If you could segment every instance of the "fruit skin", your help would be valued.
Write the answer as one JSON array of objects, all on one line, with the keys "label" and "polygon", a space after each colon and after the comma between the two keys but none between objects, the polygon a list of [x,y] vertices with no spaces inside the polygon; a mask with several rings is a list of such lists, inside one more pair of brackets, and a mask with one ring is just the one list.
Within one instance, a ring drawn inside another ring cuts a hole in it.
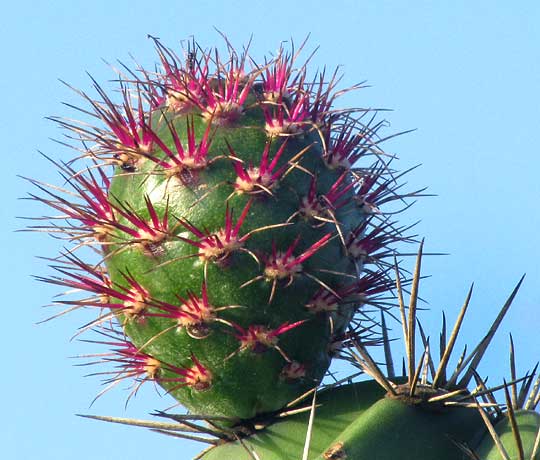
[{"label": "fruit skin", "polygon": [[[317,406],[313,426],[308,458],[314,458],[327,449],[333,439],[370,407],[374,403],[384,396],[384,391],[376,381],[365,381],[352,384],[348,384],[320,391],[317,395],[316,402]],[[263,430],[243,439],[243,445],[238,442],[227,443],[212,449],[201,458],[205,460],[252,460],[251,454],[245,448],[255,451],[262,460],[276,460],[301,459],[303,453],[310,412],[302,413],[288,416],[270,425]],[[309,397],[301,406],[309,406]]]},{"label": "fruit skin", "polygon": [[[150,256],[138,245],[116,248],[114,244],[108,249],[111,254],[106,263],[112,282],[121,284],[127,271],[148,291],[151,298],[178,306],[177,295],[185,299],[190,291],[200,298],[201,284],[205,284],[210,305],[224,309],[205,325],[208,329],[203,338],[194,338],[184,326],[162,334],[172,323],[172,319],[156,317],[169,312],[150,311],[146,316],[124,320],[124,329],[136,346],[160,361],[178,367],[186,366],[192,354],[213,374],[210,386],[201,391],[174,382],[162,384],[188,408],[204,414],[225,415],[248,419],[259,413],[277,410],[321,379],[331,361],[327,350],[332,339],[328,317],[311,314],[305,306],[319,288],[314,281],[298,276],[289,287],[278,286],[270,301],[272,283],[263,279],[242,287],[261,274],[261,268],[250,254],[236,251],[224,261],[201,261],[195,248],[176,236],[197,241],[198,237],[181,225],[159,247],[160,255]],[[187,225],[215,234],[222,228],[227,207],[238,214],[251,203],[241,229],[243,235],[261,228],[285,223],[296,210],[299,196],[305,196],[311,180],[304,172],[293,171],[269,197],[230,196],[233,192],[234,170],[230,161],[222,160],[198,173],[198,183],[186,187],[164,176],[150,177],[155,164],[141,164],[134,174],[116,174],[111,183],[110,196],[140,216],[145,216],[144,196],[151,196],[154,210],[167,209],[170,220],[179,215]],[[272,252],[274,245],[283,250],[299,241],[294,254],[299,255],[333,231],[329,225],[313,227],[302,221],[256,234],[241,246],[261,258]],[[267,140],[258,128],[248,128],[255,120],[253,115],[246,126],[242,123],[214,133],[209,158],[223,154],[226,142],[245,163],[253,160],[246,156],[263,152]],[[338,277],[316,273],[319,269],[326,268],[352,275],[354,268],[348,258],[343,256],[341,243],[335,238],[302,264],[304,271],[314,273],[323,282],[338,289]],[[252,325],[262,325],[272,330],[284,324],[295,324],[305,322],[279,337],[279,349],[261,345],[261,350],[244,348],[235,335],[240,328],[246,330]],[[308,154],[315,156],[304,163],[320,180],[337,179],[340,175],[326,170],[315,145]],[[169,126],[173,125],[179,133],[189,118],[169,114],[168,126],[155,129],[164,143],[170,142]],[[295,380],[280,377],[288,360],[302,363],[308,373]],[[283,165],[312,141],[290,139],[282,153]],[[334,333],[342,334],[344,320],[351,315],[350,308],[344,305],[342,323]],[[193,120],[195,128],[206,129],[204,119]],[[350,205],[342,209],[346,216],[357,214]],[[342,224],[343,231],[353,230],[349,224]],[[209,193],[214,184],[224,184]],[[200,198],[200,204],[192,206]]]},{"label": "fruit skin", "polygon": [[465,408],[446,409],[446,413],[409,405],[393,398],[384,398],[375,403],[331,442],[328,448],[317,460],[339,459],[358,460],[368,459],[379,460],[394,460],[399,458],[421,460],[461,460],[462,454],[454,442],[464,442],[469,440],[471,436],[483,423],[481,417],[475,409]]},{"label": "fruit skin", "polygon": [[[61,225],[51,216],[50,233],[63,232],[72,247],[53,261],[58,275],[44,280],[84,295],[57,303],[98,310],[98,318],[81,329],[96,329],[101,339],[93,341],[113,348],[102,360],[116,367],[106,374],[107,390],[125,379],[135,379],[131,397],[144,382],[155,382],[194,413],[244,420],[279,410],[322,380],[338,347],[372,326],[357,315],[366,303],[376,304],[378,296],[393,287],[384,258],[392,254],[392,243],[408,239],[378,208],[386,203],[413,195],[402,195],[378,145],[377,131],[383,124],[364,124],[365,110],[334,111],[337,77],[321,75],[310,81],[305,66],[296,67],[297,55],[280,50],[275,60],[248,70],[249,57],[230,49],[226,60],[213,52],[190,53],[184,61],[155,41],[162,69],[152,73],[139,69],[119,81],[120,102],[114,102],[96,82],[97,100],[79,91],[91,108],[80,109],[102,123],[96,127],[63,119],[56,120],[82,142],[73,161],[57,165],[72,191],[31,181],[47,195],[36,198],[62,214],[67,223]],[[101,255],[98,262],[84,251],[89,247]],[[367,158],[369,163],[362,167],[352,165]]]},{"label": "fruit skin", "polygon": [[[524,459],[529,460],[540,460],[540,454],[537,449],[536,454],[532,457],[534,446],[540,431],[540,413],[532,410],[525,410],[521,409],[514,412],[516,422],[523,449]],[[520,455],[519,448],[512,429],[509,417],[506,416],[494,424],[494,428],[507,454],[509,460],[520,460]],[[504,458],[489,433],[485,429],[483,436],[474,450],[479,460],[503,460]]]}]

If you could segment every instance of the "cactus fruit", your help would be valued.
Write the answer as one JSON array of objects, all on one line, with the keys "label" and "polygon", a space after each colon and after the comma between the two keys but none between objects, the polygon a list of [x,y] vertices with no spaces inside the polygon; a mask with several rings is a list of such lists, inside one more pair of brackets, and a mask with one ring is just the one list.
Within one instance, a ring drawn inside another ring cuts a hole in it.
[{"label": "cactus fruit", "polygon": [[[85,120],[54,118],[75,142],[76,157],[64,162],[52,161],[67,184],[61,187],[29,179],[41,192],[29,196],[61,214],[43,218],[30,229],[48,232],[65,240],[68,246],[58,257],[50,259],[54,275],[38,279],[68,289],[56,304],[65,309],[56,316],[80,308],[95,314],[76,334],[96,334],[86,341],[109,349],[88,355],[94,364],[106,364],[103,393],[127,380],[133,383],[128,401],[146,381],[158,385],[190,411],[182,415],[158,412],[168,423],[90,416],[98,419],[147,427],[166,434],[210,443],[212,447],[196,457],[208,460],[354,459],[463,460],[463,454],[478,460],[538,460],[540,440],[538,381],[526,405],[510,398],[506,384],[506,414],[495,404],[493,393],[478,376],[477,367],[522,282],[515,288],[488,332],[468,356],[464,353],[451,373],[447,368],[471,295],[471,290],[448,339],[442,326],[439,365],[435,366],[428,340],[416,319],[423,244],[419,251],[407,309],[403,302],[403,279],[395,245],[415,239],[392,220],[401,203],[422,194],[422,190],[404,194],[391,165],[392,158],[380,149],[382,124],[369,109],[338,110],[334,103],[346,90],[337,90],[339,74],[309,76],[306,64],[298,65],[299,51],[280,49],[275,57],[258,66],[245,49],[240,55],[226,42],[228,54],[224,59],[216,50],[204,51],[193,42],[183,59],[154,39],[160,63],[154,72],[138,67],[118,72],[118,101],[94,81],[97,99],[75,89],[89,106],[80,110]],[[406,358],[402,377],[395,374],[385,313],[396,298],[399,308]],[[326,386],[322,383],[333,357],[345,358],[374,380]],[[383,346],[385,373],[367,348],[374,344]],[[425,353],[416,360],[419,329]],[[533,371],[519,395],[529,392]],[[511,394],[516,395],[516,377],[512,371]],[[385,211],[383,206],[391,202],[399,204]],[[474,377],[477,388],[468,388]]]},{"label": "cactus fruit", "polygon": [[297,66],[298,52],[280,49],[276,57],[263,65],[253,64],[246,51],[239,55],[228,45],[229,55],[224,60],[217,51],[205,52],[193,44],[184,60],[155,40],[161,68],[154,73],[141,68],[119,76],[120,100],[116,102],[94,81],[97,100],[78,90],[88,106],[81,113],[98,121],[98,125],[54,118],[78,142],[76,159],[56,164],[67,184],[65,189],[31,180],[45,194],[33,196],[62,215],[37,228],[65,236],[71,246],[51,264],[57,273],[43,280],[83,293],[81,298],[61,300],[58,304],[95,309],[99,314],[82,330],[97,329],[99,341],[113,350],[102,359],[116,366],[106,379],[107,389],[128,378],[135,378],[134,394],[142,383],[152,380],[193,412],[239,420],[277,411],[321,381],[339,345],[371,326],[362,306],[385,301],[378,299],[393,286],[385,260],[395,243],[410,240],[379,207],[420,193],[402,194],[380,145],[379,124],[368,110],[336,110],[338,74],[309,77],[305,65]]}]

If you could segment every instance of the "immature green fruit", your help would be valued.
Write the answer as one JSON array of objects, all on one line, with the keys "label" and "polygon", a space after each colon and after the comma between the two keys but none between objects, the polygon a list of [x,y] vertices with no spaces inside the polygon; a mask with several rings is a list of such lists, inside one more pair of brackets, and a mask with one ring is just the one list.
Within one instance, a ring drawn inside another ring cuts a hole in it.
[{"label": "immature green fruit", "polygon": [[[506,459],[490,434],[486,431],[483,437],[474,451],[479,460],[540,460],[540,413],[530,410],[518,410],[514,412],[515,418],[515,425],[513,429],[511,419],[507,415],[495,424],[494,429],[503,448],[507,455]],[[519,441],[515,436],[519,436]]]},{"label": "immature green fruit", "polygon": [[[340,290],[339,284],[356,272],[352,261],[344,256],[342,243],[334,235],[332,224],[314,225],[300,219],[291,219],[298,207],[298,197],[308,194],[311,178],[301,170],[294,170],[266,197],[234,192],[235,171],[231,160],[224,158],[197,172],[188,187],[175,178],[154,174],[155,164],[147,160],[132,174],[119,173],[111,183],[110,196],[144,220],[150,220],[147,197],[151,197],[153,210],[161,216],[166,212],[171,223],[178,215],[178,223],[158,234],[159,240],[124,246],[111,244],[106,262],[112,282],[127,289],[126,273],[145,289],[136,307],[128,311],[123,320],[124,329],[138,348],[159,361],[178,368],[189,366],[194,356],[211,376],[181,383],[172,376],[160,383],[184,404],[198,413],[250,418],[259,413],[277,410],[319,381],[330,363],[329,347],[335,333],[339,335],[352,316],[351,306],[342,305],[332,331],[328,316],[315,314],[307,306],[322,284]],[[250,164],[267,149],[275,156],[279,145],[280,161],[276,168],[286,167],[295,155],[309,148],[311,157],[302,162],[322,183],[338,180],[339,173],[325,169],[321,154],[309,139],[274,140],[271,150],[266,135],[255,124],[262,126],[263,112],[258,108],[247,114],[247,125],[239,122],[232,127],[216,129],[208,155],[209,162],[226,152],[227,145],[246,164]],[[186,115],[163,114],[169,118],[164,128],[155,130],[164,144],[174,143],[168,128],[174,127],[179,133],[187,122],[204,131],[208,125],[204,119]],[[346,195],[348,204],[343,207],[342,229],[348,234],[355,227],[346,221],[353,215],[361,223],[362,215],[354,207],[351,192]],[[118,232],[110,240],[122,241],[122,235]],[[320,273],[324,268],[344,275]],[[290,247],[291,254],[286,261],[283,255]]]},{"label": "immature green fruit", "polygon": [[[384,396],[384,391],[376,381],[367,381],[353,384],[344,385],[326,390],[322,390],[316,397],[316,408],[309,443],[308,458],[312,459],[324,452],[335,438],[375,402]],[[303,454],[309,425],[310,411],[290,415],[275,421],[254,434],[240,441],[225,443],[214,448],[202,457],[205,460],[252,460],[252,452],[256,453],[260,459],[269,460],[278,460],[301,459]],[[303,405],[309,407],[309,397]]]},{"label": "immature green fruit", "polygon": [[[137,293],[137,301],[121,308],[123,328],[137,348],[165,365],[168,370],[190,368],[197,359],[197,375],[189,377],[163,372],[159,383],[187,407],[199,413],[249,419],[257,414],[277,410],[321,380],[330,363],[330,347],[334,337],[342,335],[354,312],[355,304],[351,279],[356,278],[356,268],[336,230],[347,236],[368,217],[355,203],[352,177],[327,167],[324,162],[320,139],[308,132],[289,137],[268,136],[265,130],[264,107],[250,91],[245,108],[235,121],[202,118],[197,108],[179,114],[163,109],[153,129],[160,142],[153,149],[151,159],[139,158],[128,173],[119,169],[111,183],[109,195],[119,208],[129,209],[129,215],[118,219],[121,226],[152,221],[154,233],[135,228],[142,235],[128,241],[122,228],[109,234],[106,263],[112,284]],[[188,145],[191,128],[198,138],[211,131],[203,166],[179,173],[189,175],[188,179],[159,170],[155,165],[167,159],[167,148],[174,152],[175,140]],[[336,189],[341,203],[331,212],[337,223],[316,221],[299,214],[301,200],[309,195],[315,177],[317,181],[317,196]],[[309,304],[322,288],[342,298],[341,306],[333,300],[330,311],[316,312]],[[265,156],[276,165],[264,172]]]},{"label": "immature green fruit", "polygon": [[[67,223],[51,223],[51,233],[62,231],[75,245],[53,263],[60,275],[45,280],[68,288],[68,292],[83,292],[82,298],[63,302],[71,305],[96,308],[100,315],[82,330],[96,328],[102,342],[113,350],[102,359],[117,366],[108,375],[106,390],[127,378],[136,378],[132,394],[147,380],[157,383],[192,412],[241,420],[276,411],[320,383],[334,355],[374,321],[366,314],[356,315],[366,303],[377,305],[377,296],[393,287],[384,258],[395,253],[388,246],[408,238],[378,208],[387,202],[404,198],[380,148],[377,133],[380,125],[363,124],[364,110],[335,110],[337,76],[308,79],[306,66],[296,67],[296,55],[281,50],[272,61],[247,69],[252,59],[231,49],[225,61],[216,52],[190,51],[185,62],[156,41],[162,69],[150,72],[140,69],[120,81],[120,102],[114,102],[96,82],[97,101],[80,92],[91,107],[82,111],[98,119],[102,125],[92,129],[87,123],[57,120],[83,141],[73,162],[57,165],[73,191],[32,182],[48,195],[39,199],[62,214]],[[88,245],[99,253],[102,260],[84,259],[79,255]],[[72,166],[82,159],[90,160],[83,169]],[[369,157],[367,166],[354,164]]]}]

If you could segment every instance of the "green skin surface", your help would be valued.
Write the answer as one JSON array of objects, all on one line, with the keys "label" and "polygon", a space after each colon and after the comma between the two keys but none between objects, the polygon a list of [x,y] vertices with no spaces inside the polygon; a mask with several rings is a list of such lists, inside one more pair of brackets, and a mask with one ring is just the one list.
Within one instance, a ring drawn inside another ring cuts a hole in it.
[{"label": "green skin surface", "polygon": [[479,413],[474,409],[453,407],[439,411],[433,408],[427,409],[420,406],[412,406],[396,399],[384,398],[375,403],[331,442],[327,447],[333,451],[333,456],[329,456],[328,450],[316,460],[334,459],[361,460],[462,460],[462,453],[453,441],[467,442],[483,423]]},{"label": "green skin surface", "polygon": [[[322,391],[316,397],[317,406],[313,425],[308,458],[312,459],[321,454],[340,433],[374,403],[384,396],[384,390],[374,381],[367,381],[337,387]],[[246,447],[256,453],[261,460],[300,460],[303,453],[310,411],[290,416],[243,440],[244,446],[237,441],[221,445],[211,450],[201,458],[205,460],[253,460],[251,454],[246,451]],[[308,407],[310,403],[308,398],[303,405]]]},{"label": "green skin surface", "polygon": [[[272,304],[268,304],[272,283],[262,279],[242,288],[242,284],[262,274],[262,269],[249,254],[236,251],[223,263],[207,263],[206,278],[209,301],[216,308],[232,305],[243,307],[219,311],[218,317],[246,328],[250,325],[262,325],[274,329],[285,323],[306,320],[303,324],[279,336],[278,345],[289,358],[306,366],[306,376],[294,380],[286,379],[280,375],[287,362],[277,349],[269,348],[262,352],[241,348],[234,329],[220,322],[209,322],[210,335],[203,339],[193,339],[184,328],[174,328],[175,320],[150,316],[129,318],[119,315],[125,331],[135,345],[158,360],[172,366],[187,368],[192,367],[192,353],[213,375],[211,387],[202,391],[163,379],[179,377],[162,368],[159,383],[187,408],[197,413],[249,419],[259,414],[278,410],[321,380],[329,365],[328,347],[332,339],[331,322],[326,314],[314,315],[304,307],[320,286],[304,275],[297,276],[289,287],[279,282]],[[176,222],[178,218],[186,219],[197,228],[215,232],[223,228],[226,204],[234,211],[234,224],[249,198],[247,194],[232,194],[236,175],[229,158],[219,158],[197,173],[193,183],[185,186],[177,177],[167,178],[154,162],[144,159],[137,164],[137,171],[130,173],[119,169],[112,181],[109,195],[112,202],[127,206],[146,220],[150,218],[144,199],[147,195],[161,218],[168,206],[169,222],[174,234],[161,243],[153,253],[139,244],[129,244],[132,237],[118,230],[110,237],[105,262],[115,285],[128,286],[123,274],[128,273],[148,291],[152,298],[178,305],[177,294],[185,298],[190,290],[200,297],[205,265],[197,255],[198,249],[174,237],[180,233],[184,237],[199,240]],[[241,229],[240,236],[254,229],[286,222],[298,208],[299,197],[307,194],[311,177],[296,168],[281,181],[271,197],[263,194],[257,196]],[[228,154],[227,141],[246,165],[259,163],[267,138],[261,108],[248,109],[236,125],[216,127],[209,156],[211,159]],[[271,253],[273,241],[278,249],[285,250],[301,234],[301,241],[293,254],[298,255],[329,232],[335,233],[335,224],[318,225],[297,217],[290,226],[256,232],[244,246],[257,255]],[[303,264],[303,269],[335,289],[352,281],[351,275],[355,274],[354,264],[346,257],[340,240],[336,237]],[[311,146],[300,164],[318,177],[318,190],[325,193],[342,172],[328,169],[321,158],[321,147],[317,144]],[[345,234],[367,217],[351,202],[339,210],[337,217]],[[282,164],[319,139],[315,134],[289,138]],[[336,335],[344,330],[357,305],[344,298],[339,312],[333,315],[333,330]],[[162,140],[174,150],[172,137],[167,123],[154,117],[154,129]],[[181,138],[186,139],[186,115],[164,114],[174,125]],[[197,139],[201,138],[207,123],[195,113],[193,117]],[[279,137],[271,145],[271,159],[283,140]],[[319,268],[345,273],[349,276],[322,273]],[[166,155],[158,150],[153,155]],[[131,225],[121,217],[122,224]],[[172,329],[158,336],[166,328]]]},{"label": "green skin surface", "polygon": [[[334,388],[321,392],[317,399],[318,405],[315,415],[308,458],[320,460],[334,459],[339,460],[462,460],[462,452],[454,442],[467,443],[483,424],[482,418],[475,409],[456,407],[444,408],[432,406],[408,405],[403,401],[385,397],[384,390],[373,380]],[[246,448],[263,460],[285,460],[302,458],[309,417],[308,412],[286,418],[243,440],[243,445],[238,442],[227,443],[214,448],[203,456],[203,460],[250,460],[254,458]],[[329,455],[329,450],[335,446],[333,457]]]},{"label": "green skin surface", "polygon": [[[515,412],[516,420],[523,448],[524,460],[540,460],[540,453],[537,452],[533,458],[532,455],[536,439],[539,434],[540,426],[540,413],[526,410],[519,410]],[[505,418],[496,423],[494,427],[507,453],[510,460],[520,460],[519,449],[512,430],[509,418]],[[474,451],[480,460],[504,460],[500,452],[489,433],[484,429],[484,435]]]}]

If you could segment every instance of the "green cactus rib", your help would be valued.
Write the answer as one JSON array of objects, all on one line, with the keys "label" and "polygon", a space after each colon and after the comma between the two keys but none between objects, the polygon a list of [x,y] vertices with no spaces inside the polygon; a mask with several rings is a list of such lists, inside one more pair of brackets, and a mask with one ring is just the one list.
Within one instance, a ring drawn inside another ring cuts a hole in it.
[{"label": "green cactus rib", "polygon": [[[384,460],[397,458],[435,460],[461,460],[463,453],[459,446],[468,444],[475,433],[483,427],[483,420],[475,407],[444,406],[433,403],[419,403],[408,397],[385,395],[381,386],[374,380],[348,385],[344,385],[322,392],[317,399],[318,406],[314,414],[313,425],[309,430],[310,412],[294,415],[270,424],[261,431],[239,441],[222,444],[211,449],[202,458],[206,460],[250,460],[255,455],[262,460],[283,460],[291,458],[303,459],[305,443],[309,445],[307,458],[321,460],[337,459],[362,460],[366,458]],[[309,441],[305,440],[310,430]]]},{"label": "green cactus rib", "polygon": [[540,459],[540,413],[530,410],[516,410],[512,419],[506,414],[494,426],[497,442],[486,429],[484,435],[474,450],[475,454],[479,460],[536,460]]},{"label": "green cactus rib", "polygon": [[372,459],[381,460],[393,460],[398,458],[432,460],[461,460],[462,453],[455,443],[468,441],[472,433],[476,431],[483,422],[477,411],[470,408],[459,408],[447,409],[443,412],[428,410],[406,404],[402,401],[386,397],[374,404],[331,442],[328,448],[317,460],[341,459],[354,460]]},{"label": "green cactus rib", "polygon": [[71,309],[93,307],[99,312],[97,318],[83,326],[79,332],[95,331],[97,340],[86,340],[109,348],[97,361],[113,366],[104,374],[104,392],[127,379],[134,381],[129,398],[146,382],[154,382],[193,413],[229,417],[232,423],[276,412],[321,382],[335,356],[350,358],[344,349],[360,337],[372,341],[374,320],[363,306],[386,306],[385,293],[393,287],[386,258],[395,254],[394,244],[413,240],[381,211],[382,205],[421,195],[420,191],[404,193],[380,145],[380,123],[366,110],[336,110],[338,74],[309,79],[306,66],[297,66],[298,54],[281,49],[274,60],[248,70],[247,50],[240,55],[228,45],[229,54],[224,60],[215,50],[190,52],[184,60],[155,40],[161,67],[151,73],[141,68],[119,77],[119,101],[115,100],[94,80],[97,99],[77,90],[89,107],[80,111],[98,120],[100,124],[53,118],[81,143],[74,160],[55,164],[66,182],[66,189],[30,180],[45,196],[30,195],[62,215],[48,217],[51,224],[34,227],[63,237],[72,245],[51,263],[56,275],[41,280],[67,288],[67,295],[81,295],[56,302]]},{"label": "green cactus rib", "polygon": [[[374,381],[366,381],[352,384],[348,384],[320,391],[317,395],[314,421],[311,430],[308,453],[308,458],[314,458],[326,450],[333,439],[355,420],[375,402],[384,396],[384,390]],[[201,458],[205,460],[252,460],[252,451],[262,460],[276,460],[301,459],[304,451],[310,415],[310,410],[279,419],[262,430],[240,441],[225,443],[212,449]]]}]

